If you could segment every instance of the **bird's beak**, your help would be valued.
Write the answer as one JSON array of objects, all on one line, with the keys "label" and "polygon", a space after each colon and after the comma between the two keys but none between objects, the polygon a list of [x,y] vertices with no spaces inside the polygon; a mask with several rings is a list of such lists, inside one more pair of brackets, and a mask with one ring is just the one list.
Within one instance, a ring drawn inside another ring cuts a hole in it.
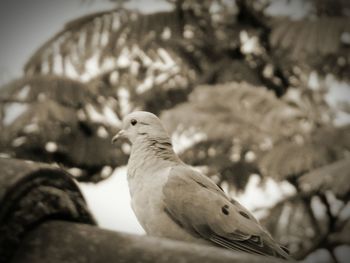
[{"label": "bird's beak", "polygon": [[124,136],[124,130],[121,130],[113,137],[111,142],[114,144],[118,139]]}]

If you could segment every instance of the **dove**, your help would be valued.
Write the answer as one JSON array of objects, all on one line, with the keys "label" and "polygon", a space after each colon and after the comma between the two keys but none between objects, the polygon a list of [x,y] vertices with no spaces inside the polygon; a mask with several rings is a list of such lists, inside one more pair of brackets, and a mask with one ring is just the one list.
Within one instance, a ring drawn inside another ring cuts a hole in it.
[{"label": "dove", "polygon": [[289,254],[277,243],[252,214],[237,201],[231,198],[217,185],[208,177],[181,161],[173,149],[170,137],[157,116],[149,112],[137,111],[129,114],[123,119],[122,128],[112,139],[113,144],[121,137],[127,138],[132,145],[127,167],[127,177],[131,199],[131,206],[139,222],[148,235],[221,247],[229,249],[258,255],[271,256],[291,260]]}]

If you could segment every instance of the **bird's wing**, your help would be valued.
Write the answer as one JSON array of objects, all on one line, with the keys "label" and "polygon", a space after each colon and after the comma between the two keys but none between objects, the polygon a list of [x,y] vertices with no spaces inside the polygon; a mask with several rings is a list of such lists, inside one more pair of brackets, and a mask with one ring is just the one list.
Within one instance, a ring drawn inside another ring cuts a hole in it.
[{"label": "bird's wing", "polygon": [[167,183],[163,187],[164,202],[165,210],[174,221],[193,235],[199,237],[209,240],[223,247],[255,254],[264,255],[275,256],[283,258],[289,258],[288,254],[282,249],[262,227],[254,217],[242,206],[237,202],[229,199],[225,193],[213,182],[205,176],[195,171],[189,167],[180,165],[173,167],[170,171]]}]

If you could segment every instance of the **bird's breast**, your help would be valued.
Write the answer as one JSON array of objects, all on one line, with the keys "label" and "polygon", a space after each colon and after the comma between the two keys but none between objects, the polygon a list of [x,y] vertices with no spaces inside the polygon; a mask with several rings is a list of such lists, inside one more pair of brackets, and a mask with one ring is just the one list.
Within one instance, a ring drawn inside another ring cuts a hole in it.
[{"label": "bird's breast", "polygon": [[180,240],[194,241],[194,237],[185,231],[172,220],[165,211],[165,209],[162,190],[167,181],[169,172],[171,168],[169,167],[153,171],[150,175],[147,170],[143,174],[137,174],[131,178],[129,176],[129,184],[131,199],[131,205],[138,220],[146,232],[148,234],[153,236],[164,237]]},{"label": "bird's breast", "polygon": [[162,190],[167,180],[167,176],[168,172],[165,168],[157,171],[146,171],[138,172],[132,177],[128,178],[129,187],[131,198],[131,204],[134,211],[138,219],[147,232],[147,226],[153,221],[157,221],[157,214],[161,213],[164,208],[163,201],[162,202],[163,195]]}]

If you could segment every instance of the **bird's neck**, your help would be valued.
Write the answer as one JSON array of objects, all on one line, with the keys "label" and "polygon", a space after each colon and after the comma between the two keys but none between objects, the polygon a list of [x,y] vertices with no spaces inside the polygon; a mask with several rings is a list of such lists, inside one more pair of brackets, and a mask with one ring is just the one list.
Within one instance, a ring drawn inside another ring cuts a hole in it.
[{"label": "bird's neck", "polygon": [[152,169],[158,169],[162,166],[166,166],[172,163],[177,163],[181,162],[179,158],[173,150],[170,138],[154,138],[144,137],[146,138],[141,138],[133,142],[132,148],[130,156],[128,163],[128,176],[131,177],[137,176],[139,172],[143,173]]}]

